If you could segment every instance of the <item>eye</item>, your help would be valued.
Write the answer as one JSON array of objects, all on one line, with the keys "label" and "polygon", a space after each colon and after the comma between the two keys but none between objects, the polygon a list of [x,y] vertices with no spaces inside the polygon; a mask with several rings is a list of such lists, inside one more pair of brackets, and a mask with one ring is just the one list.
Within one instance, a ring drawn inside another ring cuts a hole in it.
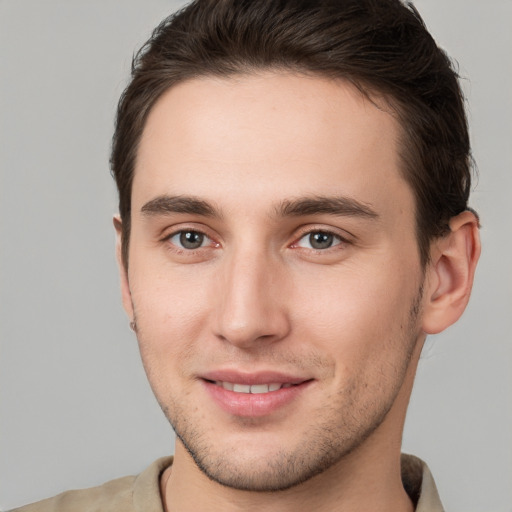
[{"label": "eye", "polygon": [[192,250],[200,248],[205,246],[211,243],[211,240],[204,234],[200,232],[192,230],[183,230],[178,232],[177,232],[170,237],[169,240],[172,244],[180,248],[188,250]]},{"label": "eye", "polygon": [[301,237],[295,245],[300,247],[317,250],[324,250],[334,246],[339,245],[342,241],[341,237],[332,233],[324,231],[313,231]]}]

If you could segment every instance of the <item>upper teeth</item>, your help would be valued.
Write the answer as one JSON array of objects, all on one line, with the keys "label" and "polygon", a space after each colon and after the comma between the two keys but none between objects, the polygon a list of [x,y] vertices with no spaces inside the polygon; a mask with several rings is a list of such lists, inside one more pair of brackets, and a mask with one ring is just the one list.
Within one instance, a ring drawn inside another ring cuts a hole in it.
[{"label": "upper teeth", "polygon": [[229,382],[217,381],[216,384],[222,387],[227,390],[236,392],[241,393],[246,393],[259,394],[266,393],[279,390],[279,389],[291,387],[293,385],[290,383],[283,383],[285,384],[277,383],[250,385],[233,383]]}]

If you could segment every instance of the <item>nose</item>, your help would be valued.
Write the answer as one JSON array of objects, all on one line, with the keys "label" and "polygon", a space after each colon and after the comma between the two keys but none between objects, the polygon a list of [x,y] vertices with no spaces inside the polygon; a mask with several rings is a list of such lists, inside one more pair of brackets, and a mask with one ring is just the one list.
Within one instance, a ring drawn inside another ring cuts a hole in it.
[{"label": "nose", "polygon": [[219,286],[218,290],[215,327],[217,336],[235,346],[246,349],[278,341],[286,337],[290,330],[290,323],[287,308],[285,287],[286,276],[276,258],[272,259],[263,252],[258,254],[238,251],[224,261],[222,271],[219,276]]}]

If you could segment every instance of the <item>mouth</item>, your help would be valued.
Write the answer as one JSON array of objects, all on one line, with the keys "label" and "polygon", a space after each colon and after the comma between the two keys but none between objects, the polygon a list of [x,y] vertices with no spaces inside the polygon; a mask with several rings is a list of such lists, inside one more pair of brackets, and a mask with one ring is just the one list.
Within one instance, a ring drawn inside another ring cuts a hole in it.
[{"label": "mouth", "polygon": [[253,385],[223,381],[208,381],[218,386],[222,387],[223,389],[237,393],[254,394],[264,394],[278,391],[283,388],[285,389],[299,384],[293,384],[288,382],[284,383],[254,384]]},{"label": "mouth", "polygon": [[313,383],[315,379],[295,377],[273,372],[268,372],[248,374],[237,372],[217,372],[201,377],[204,387],[213,403],[229,415],[241,417],[265,417],[284,410],[296,403],[299,398]]}]

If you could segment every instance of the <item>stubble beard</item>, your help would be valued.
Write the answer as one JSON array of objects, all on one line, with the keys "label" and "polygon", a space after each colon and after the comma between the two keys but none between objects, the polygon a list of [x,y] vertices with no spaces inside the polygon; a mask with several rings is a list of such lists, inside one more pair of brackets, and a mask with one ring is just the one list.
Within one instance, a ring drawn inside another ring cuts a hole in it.
[{"label": "stubble beard", "polygon": [[326,406],[315,411],[312,416],[325,418],[322,423],[311,425],[292,449],[281,449],[269,454],[261,454],[256,460],[243,460],[237,454],[237,446],[225,444],[222,448],[194,420],[187,412],[187,406],[167,396],[170,403],[165,404],[157,395],[157,400],[181,443],[202,473],[214,482],[233,489],[256,492],[274,492],[287,490],[303,483],[333,467],[363,444],[382,423],[392,407],[404,381],[419,336],[417,320],[421,313],[421,303],[423,288],[422,284],[409,310],[408,325],[404,326],[400,342],[406,348],[399,367],[394,368],[394,382],[385,396],[377,393],[375,397],[360,401],[357,392],[365,384],[355,379],[326,402],[339,406]]}]

